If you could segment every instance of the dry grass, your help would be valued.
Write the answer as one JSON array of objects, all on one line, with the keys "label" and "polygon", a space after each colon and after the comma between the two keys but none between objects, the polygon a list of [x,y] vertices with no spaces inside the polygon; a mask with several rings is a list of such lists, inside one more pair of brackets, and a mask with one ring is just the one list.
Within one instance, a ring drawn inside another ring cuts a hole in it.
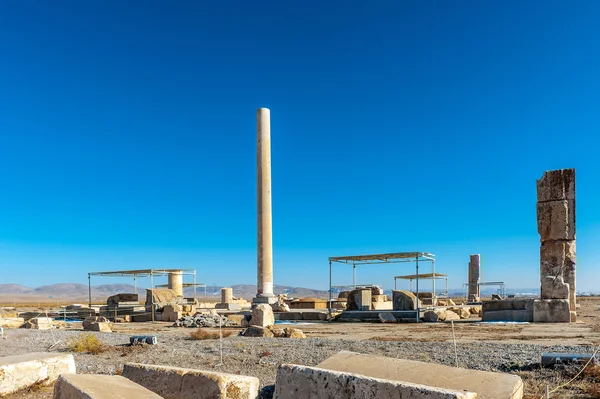
[{"label": "dry grass", "polygon": [[104,343],[95,335],[91,333],[84,333],[71,338],[67,341],[67,345],[70,351],[80,353],[98,354],[106,351],[110,348]]},{"label": "dry grass", "polygon": [[[198,329],[190,333],[190,338],[194,340],[198,340],[219,339],[220,337],[219,330],[211,330],[202,328],[198,328]],[[226,330],[222,330],[222,334],[223,338],[228,337],[235,334],[237,331]]]}]

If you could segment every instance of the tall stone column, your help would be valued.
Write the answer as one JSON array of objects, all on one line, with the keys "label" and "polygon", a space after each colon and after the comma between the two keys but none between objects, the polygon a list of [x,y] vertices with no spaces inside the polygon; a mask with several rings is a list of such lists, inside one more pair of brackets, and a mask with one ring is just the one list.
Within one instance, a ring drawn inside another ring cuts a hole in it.
[{"label": "tall stone column", "polygon": [[480,254],[471,254],[470,257],[470,261],[468,267],[468,301],[478,302],[480,299],[480,290],[479,286],[480,278]]},{"label": "tall stone column", "polygon": [[576,297],[576,252],[575,169],[562,169],[560,170],[546,171],[541,179],[537,181],[537,221],[541,244],[540,249],[541,300],[568,300],[571,321],[575,321]]},{"label": "tall stone column", "polygon": [[257,113],[257,212],[258,219],[257,252],[257,295],[253,302],[258,303],[273,303],[277,301],[273,291],[273,268],[272,245],[272,216],[271,193],[271,162],[270,139],[270,110],[266,108],[258,108]]}]

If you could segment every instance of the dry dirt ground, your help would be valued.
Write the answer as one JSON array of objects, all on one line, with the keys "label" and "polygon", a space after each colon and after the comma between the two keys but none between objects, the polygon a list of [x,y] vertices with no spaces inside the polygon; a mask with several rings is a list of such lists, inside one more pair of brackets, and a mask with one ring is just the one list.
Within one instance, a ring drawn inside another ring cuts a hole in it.
[{"label": "dry dirt ground", "polygon": [[[269,398],[278,365],[282,363],[316,364],[340,350],[345,350],[453,365],[455,360],[452,327],[449,323],[393,324],[363,323],[321,323],[297,325],[310,337],[305,340],[245,338],[232,336],[224,339],[222,343],[217,340],[195,341],[189,339],[190,329],[174,328],[168,323],[143,323],[114,324],[114,333],[97,334],[108,345],[109,351],[96,355],[75,353],[78,370],[83,373],[118,373],[125,362],[145,362],[186,367],[210,369],[258,376],[264,389],[262,397]],[[477,318],[454,323],[454,330],[460,367],[516,373],[524,379],[526,399],[541,398],[547,384],[552,389],[578,376],[566,386],[551,394],[550,398],[600,398],[600,368],[589,368],[579,375],[580,367],[569,367],[561,369],[544,369],[539,366],[539,356],[546,351],[570,351],[580,353],[590,353],[600,346],[600,298],[580,298],[579,322],[570,324],[481,324]],[[62,341],[51,350],[68,351],[65,341],[82,333],[76,322],[66,330],[48,331],[10,330],[7,339],[0,341],[0,356],[45,350],[54,342]],[[144,348],[129,348],[125,345],[130,334],[156,334],[159,338],[159,346]],[[32,390],[12,395],[7,398],[51,398],[52,387],[37,387]],[[220,361],[221,344],[223,349],[223,366]]]}]

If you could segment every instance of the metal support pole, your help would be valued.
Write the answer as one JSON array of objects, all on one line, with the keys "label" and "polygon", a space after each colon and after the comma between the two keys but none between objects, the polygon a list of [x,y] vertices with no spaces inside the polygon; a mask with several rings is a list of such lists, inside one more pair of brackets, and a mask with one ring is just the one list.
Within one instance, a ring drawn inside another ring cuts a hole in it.
[{"label": "metal support pole", "polygon": [[417,310],[416,315],[416,322],[418,323],[420,319],[419,294],[419,260],[417,255],[416,262],[416,292],[417,302],[416,306]]},{"label": "metal support pole", "polygon": [[154,296],[154,285],[153,272],[150,273],[151,283],[151,319],[153,323],[155,320],[155,315]]},{"label": "metal support pole", "polygon": [[356,289],[356,266],[353,262],[353,288]]},{"label": "metal support pole", "polygon": [[446,296],[449,297],[448,286],[448,278],[447,275],[445,279],[446,287]]},{"label": "metal support pole", "polygon": [[[134,283],[134,292],[137,296],[138,293],[137,290],[137,278],[136,274],[133,275]],[[138,299],[138,305],[139,303],[139,297]]]},{"label": "metal support pole", "polygon": [[194,269],[193,277],[194,295],[194,304],[198,303],[197,302],[197,297],[196,280],[196,272]]},{"label": "metal support pole", "polygon": [[397,290],[397,280],[398,279],[394,278],[394,290]]},{"label": "metal support pole", "polygon": [[328,305],[329,313],[329,321],[331,321],[332,311],[332,263],[333,262],[329,261],[329,281],[330,285],[329,290],[329,307]]},{"label": "metal support pole", "polygon": [[90,309],[92,304],[91,293],[91,276],[89,272],[88,275],[88,286],[89,304]]},{"label": "metal support pole", "polygon": [[432,260],[432,266],[433,280],[432,278],[433,284],[433,294],[434,298],[432,298],[432,305],[436,295],[436,284],[435,267],[435,261]]}]

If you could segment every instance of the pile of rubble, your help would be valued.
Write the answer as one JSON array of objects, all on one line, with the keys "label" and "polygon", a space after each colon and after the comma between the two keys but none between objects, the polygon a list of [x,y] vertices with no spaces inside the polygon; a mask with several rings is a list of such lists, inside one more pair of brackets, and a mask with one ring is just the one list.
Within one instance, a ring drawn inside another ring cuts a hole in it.
[{"label": "pile of rubble", "polygon": [[197,313],[192,316],[184,316],[178,319],[173,325],[175,327],[186,327],[190,328],[205,327],[224,327],[230,324],[227,317],[219,315],[215,313],[207,314]]}]

